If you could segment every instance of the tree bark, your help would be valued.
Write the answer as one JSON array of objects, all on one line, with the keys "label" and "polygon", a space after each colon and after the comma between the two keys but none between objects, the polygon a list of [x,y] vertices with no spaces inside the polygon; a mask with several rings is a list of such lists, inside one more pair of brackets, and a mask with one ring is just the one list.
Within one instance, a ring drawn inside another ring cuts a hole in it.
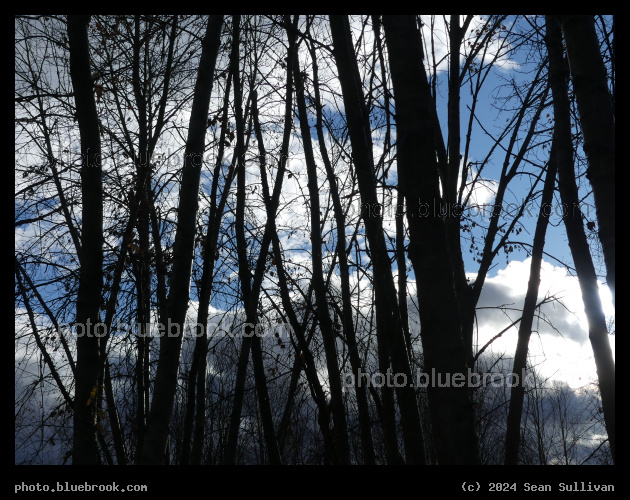
[{"label": "tree bark", "polygon": [[199,185],[207,124],[207,116],[216,60],[220,44],[220,38],[223,16],[209,16],[207,31],[202,44],[202,51],[191,112],[180,190],[177,227],[173,251],[172,279],[166,306],[167,324],[160,340],[160,356],[154,386],[154,392],[144,443],[141,464],[164,464],[165,453],[177,383],[184,326],[189,297],[191,270],[194,248]]},{"label": "tree bark", "polygon": [[589,328],[589,337],[593,350],[602,401],[602,407],[613,459],[615,461],[615,365],[610,347],[606,322],[600,298],[596,275],[584,229],[583,215],[580,209],[580,201],[575,176],[568,91],[566,83],[566,75],[562,73],[563,64],[561,34],[557,17],[547,16],[547,33],[546,38],[549,53],[550,71],[556,76],[552,80],[552,88],[555,120],[554,131],[557,142],[556,155],[558,166],[558,184],[564,211],[564,221],[570,248],[579,282]]},{"label": "tree bark", "polygon": [[584,140],[583,147],[588,160],[587,176],[592,184],[599,226],[599,234],[607,270],[607,282],[615,302],[615,129],[614,106],[609,89],[605,65],[603,61],[592,15],[565,15],[560,17],[565,40],[571,74]]},{"label": "tree bark", "polygon": [[376,189],[369,118],[362,89],[347,16],[329,16],[334,48],[333,53],[339,74],[352,148],[352,158],[356,170],[362,205],[365,209],[364,220],[374,268],[374,285],[376,297],[377,328],[384,332],[392,362],[392,366],[396,376],[404,375],[405,382],[397,384],[396,392],[400,409],[407,464],[424,464],[424,446],[418,407],[404,335],[401,327],[395,288],[382,227],[382,214],[376,212],[379,206]]},{"label": "tree bark", "polygon": [[[413,16],[383,16],[396,106],[399,186],[405,196],[410,237],[408,253],[416,274],[422,339],[426,372],[435,368],[437,376],[467,374],[466,357],[459,318],[453,271],[451,266],[444,222],[436,208],[441,206],[432,117],[432,101],[424,67],[421,41]],[[479,462],[472,407],[466,387],[434,387],[432,383],[428,388],[432,425],[439,464],[475,464]]]},{"label": "tree bark", "polygon": [[98,460],[96,436],[96,395],[99,376],[99,337],[95,336],[96,330],[95,326],[99,321],[99,311],[102,283],[103,241],[103,225],[101,161],[101,145],[99,131],[99,122],[91,79],[88,34],[87,30],[90,16],[68,16],[68,36],[70,48],[70,72],[75,95],[76,113],[81,139],[82,246],[79,255],[80,271],[76,318],[77,332],[77,351],[75,377],[73,452],[73,465],[95,465]]}]

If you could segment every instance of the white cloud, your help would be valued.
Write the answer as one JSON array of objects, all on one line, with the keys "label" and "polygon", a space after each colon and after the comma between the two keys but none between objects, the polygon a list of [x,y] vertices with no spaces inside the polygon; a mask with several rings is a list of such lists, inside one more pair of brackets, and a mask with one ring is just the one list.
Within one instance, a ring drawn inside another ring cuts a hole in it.
[{"label": "white cloud", "polygon": [[[588,337],[588,325],[577,278],[569,275],[565,269],[543,261],[541,267],[541,279],[538,297],[538,303],[545,297],[555,295],[560,301],[542,305],[540,317],[535,318],[529,347],[531,360],[535,363],[544,361],[538,368],[553,378],[566,381],[574,388],[597,379],[592,350]],[[479,331],[478,344],[482,346],[511,323],[520,318],[530,273],[531,257],[521,261],[513,261],[505,268],[498,271],[495,277],[486,277],[478,307],[494,307],[504,305],[504,309],[483,309],[478,312]],[[518,336],[518,324],[491,345],[494,352],[505,352],[509,357],[514,353]],[[603,307],[607,317],[615,317],[609,290],[605,285],[599,283]],[[614,335],[609,336],[614,356]],[[471,279],[475,279],[475,274],[468,274]]]}]

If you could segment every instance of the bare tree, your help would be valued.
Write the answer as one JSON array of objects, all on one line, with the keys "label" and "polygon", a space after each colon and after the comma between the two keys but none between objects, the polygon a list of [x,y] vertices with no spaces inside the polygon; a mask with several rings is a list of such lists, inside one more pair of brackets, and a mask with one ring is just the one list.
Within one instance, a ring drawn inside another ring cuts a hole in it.
[{"label": "bare tree", "polygon": [[[396,374],[403,374],[406,381],[396,388],[400,409],[407,461],[411,464],[424,464],[424,447],[416,398],[412,383],[411,369],[397,305],[395,288],[390,263],[385,244],[381,220],[378,214],[371,214],[369,208],[364,218],[367,236],[370,245],[375,271],[374,276],[375,282],[377,321],[377,329],[383,332],[393,369]],[[335,47],[334,52],[341,83],[352,145],[352,155],[356,171],[363,206],[375,208],[379,205],[376,195],[371,139],[369,132],[369,117],[366,109],[353,50],[351,35],[347,17],[343,16],[330,16],[331,30]]]},{"label": "bare tree", "polygon": [[603,249],[607,272],[607,281],[615,301],[615,135],[614,102],[609,91],[607,74],[600,50],[600,43],[596,34],[594,17],[586,15],[569,15],[560,17],[567,50],[567,55],[584,138],[584,148],[589,164],[587,175],[593,188],[599,226],[599,236]]},{"label": "bare tree", "polygon": [[159,362],[155,380],[155,387],[147,427],[141,462],[145,464],[163,464],[166,443],[177,384],[184,321],[188,306],[191,270],[196,226],[195,222],[198,205],[198,192],[202,157],[204,149],[208,110],[216,60],[220,42],[221,27],[223,20],[222,16],[210,16],[206,34],[202,46],[202,52],[192,108],[181,183],[178,225],[173,251],[173,264],[171,285],[166,308],[166,316],[171,322],[171,328],[166,336],[161,337]]},{"label": "bare tree", "polygon": [[525,387],[524,375],[527,363],[527,355],[539,290],[541,265],[546,232],[550,216],[557,169],[555,152],[552,148],[546,174],[541,201],[541,207],[535,230],[529,280],[518,335],[518,341],[514,357],[513,371],[513,377],[518,377],[518,382],[514,378],[510,396],[509,411],[507,419],[505,454],[505,465],[516,465],[518,461],[521,417]]},{"label": "bare tree", "polygon": [[[466,359],[458,313],[454,279],[449,256],[444,222],[436,212],[422,218],[420,211],[423,205],[434,207],[440,204],[438,171],[436,161],[431,101],[426,73],[422,64],[423,56],[421,41],[414,19],[406,16],[385,16],[383,20],[389,53],[397,112],[398,142],[398,159],[400,183],[405,197],[410,234],[409,256],[414,266],[417,279],[425,365],[428,369],[435,368],[437,373],[466,373]],[[465,387],[443,389],[431,387],[428,393],[430,400],[434,438],[439,463],[477,463],[479,459],[473,425],[472,406]]]},{"label": "bare tree", "polygon": [[607,326],[598,290],[597,279],[584,229],[583,220],[575,177],[568,93],[566,77],[563,73],[561,34],[558,18],[547,15],[547,38],[551,71],[558,72],[556,78],[551,81],[554,101],[554,130],[556,141],[556,160],[558,164],[558,185],[565,212],[564,222],[579,281],[589,328],[589,336],[594,354],[602,399],[602,405],[613,458],[615,460],[615,366],[609,342]]},{"label": "bare tree", "polygon": [[[578,271],[600,382],[573,390],[544,376],[528,342],[556,295],[537,300],[541,266],[561,245],[545,246],[545,226],[560,222],[546,217],[558,164],[560,197],[565,204],[595,200],[611,289],[610,255],[604,223],[606,176],[596,177],[611,145],[599,147],[583,105],[594,106],[578,80],[587,67],[598,68],[597,99],[615,100],[600,85],[614,87],[614,20],[609,16],[559,18],[553,40],[545,40],[543,16],[297,16],[209,16],[150,15],[78,16],[16,16],[15,368],[16,463],[171,464],[500,464],[611,463],[614,451],[614,368],[592,260],[584,249],[598,252],[599,242],[592,223],[579,215],[564,218],[574,259],[559,265]],[[494,303],[495,274],[500,258],[531,256],[530,281],[524,304]],[[516,387],[416,386],[416,369],[445,380],[445,374],[521,375],[523,367],[531,378]],[[496,340],[515,327],[520,330],[516,352],[493,352]],[[583,139],[593,191],[577,195]],[[489,328],[487,308],[507,319],[484,345],[480,342]],[[88,320],[91,330],[102,321],[104,336],[75,335]],[[565,33],[572,80],[563,72],[562,29]],[[541,331],[540,341],[546,349],[548,331]],[[585,28],[584,40],[568,39]],[[533,241],[520,237],[534,228]],[[577,96],[565,95],[567,83]]]},{"label": "bare tree", "polygon": [[101,333],[97,331],[102,280],[101,272],[103,257],[103,222],[102,205],[101,148],[98,119],[92,85],[87,28],[90,16],[68,16],[68,37],[70,48],[70,72],[74,89],[81,140],[82,168],[82,224],[81,249],[79,253],[80,273],[76,321],[77,328],[82,330],[77,339],[77,354],[75,376],[73,465],[94,465],[97,461],[96,432],[96,394],[98,389],[99,365],[99,340]]}]

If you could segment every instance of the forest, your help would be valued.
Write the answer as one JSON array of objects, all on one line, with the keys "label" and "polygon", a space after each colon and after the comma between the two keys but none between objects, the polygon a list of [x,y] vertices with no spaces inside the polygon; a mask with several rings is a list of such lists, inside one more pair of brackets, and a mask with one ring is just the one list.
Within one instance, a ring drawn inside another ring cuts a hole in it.
[{"label": "forest", "polygon": [[15,17],[15,465],[239,465],[244,464],[423,465],[614,465],[615,455],[615,17],[611,15],[19,15]]}]

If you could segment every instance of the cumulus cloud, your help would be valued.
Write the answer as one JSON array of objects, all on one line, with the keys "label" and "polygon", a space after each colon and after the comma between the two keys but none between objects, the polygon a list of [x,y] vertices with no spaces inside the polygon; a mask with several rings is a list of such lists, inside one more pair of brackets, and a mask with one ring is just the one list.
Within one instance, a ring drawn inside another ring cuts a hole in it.
[{"label": "cumulus cloud", "polygon": [[[543,305],[537,313],[529,346],[530,361],[544,374],[575,388],[597,380],[592,348],[588,336],[588,326],[577,278],[568,274],[565,268],[543,261],[541,268],[541,280],[538,297],[538,303],[546,297],[556,296],[557,300]],[[477,332],[475,342],[479,349],[503,330],[521,317],[530,271],[531,257],[521,261],[513,261],[494,275],[486,278],[477,307]],[[509,358],[513,357],[518,337],[518,323],[493,342],[487,352],[504,354]],[[419,324],[416,282],[410,280],[408,284],[408,306],[410,326]],[[600,295],[606,316],[614,320],[614,309],[609,289],[600,282]],[[615,350],[615,335],[609,335],[613,357]],[[477,277],[474,273],[467,273],[472,282]]]},{"label": "cumulus cloud", "polygon": [[[546,297],[554,297],[558,300],[543,305],[535,318],[530,343],[530,356],[534,362],[545,362],[540,366],[544,373],[567,382],[574,387],[584,385],[588,379],[596,379],[595,365],[588,335],[588,325],[577,278],[568,274],[566,268],[543,261],[541,267],[541,279],[537,302]],[[477,314],[479,327],[478,344],[482,346],[514,321],[520,319],[528,282],[531,263],[531,257],[521,261],[511,261],[506,268],[497,271],[496,276],[486,278],[478,305],[480,309]],[[518,332],[518,324],[493,343],[493,351],[511,354],[515,350]],[[601,300],[607,317],[615,318],[609,289],[599,282]],[[614,354],[614,335],[609,337]],[[475,278],[475,274],[469,274],[471,280]]]}]

